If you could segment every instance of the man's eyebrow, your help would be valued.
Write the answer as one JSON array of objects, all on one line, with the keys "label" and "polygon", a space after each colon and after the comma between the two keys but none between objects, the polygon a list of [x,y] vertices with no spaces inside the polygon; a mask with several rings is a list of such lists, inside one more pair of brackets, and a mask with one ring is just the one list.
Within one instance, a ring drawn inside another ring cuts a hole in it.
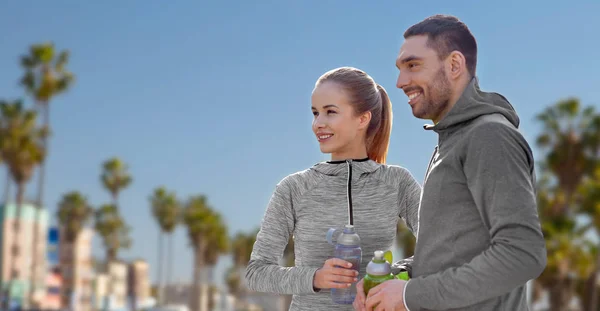
[{"label": "man's eyebrow", "polygon": [[422,60],[422,58],[420,57],[414,56],[416,55],[413,55],[406,57],[400,60],[400,64],[405,64],[405,63],[417,60]]}]

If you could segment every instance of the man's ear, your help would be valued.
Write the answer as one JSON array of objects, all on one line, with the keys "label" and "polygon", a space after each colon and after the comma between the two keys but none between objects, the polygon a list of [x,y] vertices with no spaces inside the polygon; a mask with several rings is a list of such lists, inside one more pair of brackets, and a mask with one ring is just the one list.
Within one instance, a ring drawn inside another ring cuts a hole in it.
[{"label": "man's ear", "polygon": [[469,74],[466,65],[466,59],[462,53],[458,51],[452,51],[447,58],[446,64],[447,66],[447,74],[449,78],[454,80],[460,77],[465,74]]}]

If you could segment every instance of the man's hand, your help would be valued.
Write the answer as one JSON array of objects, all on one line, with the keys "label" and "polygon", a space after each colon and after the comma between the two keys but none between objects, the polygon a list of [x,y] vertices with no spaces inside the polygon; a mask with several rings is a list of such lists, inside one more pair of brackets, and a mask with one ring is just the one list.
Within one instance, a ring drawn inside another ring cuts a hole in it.
[{"label": "man's hand", "polygon": [[370,311],[406,311],[403,299],[403,294],[404,288],[407,282],[403,280],[394,279],[383,282],[370,290],[366,299],[365,310]]},{"label": "man's hand", "polygon": [[353,303],[353,306],[356,311],[365,311],[365,305],[366,297],[364,293],[364,289],[363,285],[364,279],[362,279],[357,283],[356,287],[356,291],[357,291],[355,299]]}]

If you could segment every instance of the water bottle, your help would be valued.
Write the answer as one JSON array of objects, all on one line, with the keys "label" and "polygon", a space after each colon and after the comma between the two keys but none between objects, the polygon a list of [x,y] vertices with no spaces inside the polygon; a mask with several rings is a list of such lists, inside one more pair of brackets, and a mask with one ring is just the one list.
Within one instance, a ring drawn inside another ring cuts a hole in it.
[{"label": "water bottle", "polygon": [[[353,266],[351,268],[359,273],[362,256],[362,250],[360,246],[360,238],[356,232],[353,225],[347,224],[343,229],[330,229],[327,234],[327,241],[331,244],[335,246],[334,257],[350,262]],[[350,288],[331,288],[331,298],[334,303],[341,304],[352,304],[356,296],[356,282],[353,282]],[[339,234],[334,242],[334,237],[338,232]]]},{"label": "water bottle", "polygon": [[378,285],[384,282],[395,278],[392,273],[391,266],[384,256],[384,252],[380,250],[374,251],[374,256],[372,260],[368,263],[366,270],[366,275],[364,278],[363,286],[365,295],[368,295],[369,290]]}]

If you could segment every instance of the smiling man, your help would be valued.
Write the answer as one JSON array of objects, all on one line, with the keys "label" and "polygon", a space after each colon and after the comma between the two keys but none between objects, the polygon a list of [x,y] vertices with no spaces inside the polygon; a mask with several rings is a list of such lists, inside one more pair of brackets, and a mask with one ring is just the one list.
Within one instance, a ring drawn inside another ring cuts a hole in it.
[{"label": "smiling man", "polygon": [[526,298],[526,282],[539,276],[546,266],[546,248],[537,212],[535,189],[534,160],[529,145],[518,130],[519,118],[510,103],[501,94],[481,91],[476,76],[477,42],[466,25],[454,16],[434,15],[410,27],[404,34],[405,39],[395,64],[400,72],[396,85],[408,96],[413,115],[418,118],[432,120],[435,125],[426,125],[424,129],[438,134],[438,142],[426,172],[418,215],[417,240],[410,281],[394,280],[388,281],[372,289],[366,298],[362,292],[362,281],[357,285],[358,294],[354,304],[355,309],[385,311],[407,310],[412,311],[435,310],[519,311],[528,309]]}]

